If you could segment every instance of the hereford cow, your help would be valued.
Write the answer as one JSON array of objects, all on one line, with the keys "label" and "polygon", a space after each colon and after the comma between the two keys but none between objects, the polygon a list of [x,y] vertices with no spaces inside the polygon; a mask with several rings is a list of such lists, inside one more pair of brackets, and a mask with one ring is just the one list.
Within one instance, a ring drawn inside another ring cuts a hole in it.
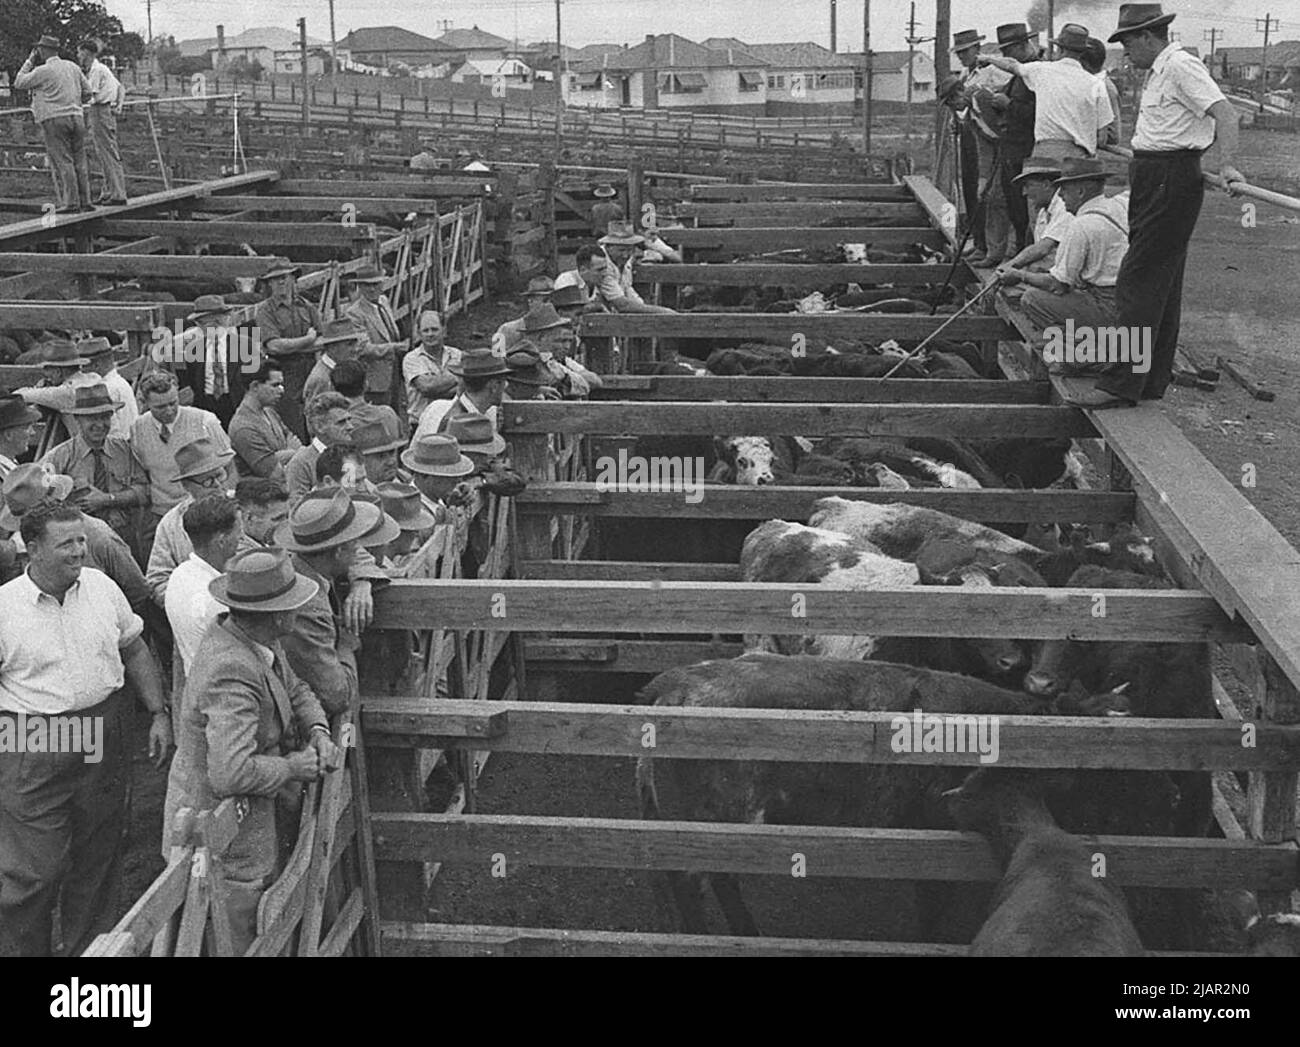
[{"label": "hereford cow", "polygon": [[[636,780],[643,818],[744,823],[939,828],[951,826],[939,800],[941,791],[959,784],[964,772],[959,768],[908,764],[860,765],[665,759],[657,779],[655,758],[642,755],[637,764]],[[890,663],[752,653],[730,660],[715,660],[670,670],[652,679],[638,698],[659,708],[709,708],[911,712],[918,708],[937,714],[1037,715],[1059,711],[1050,702],[963,676]],[[708,933],[702,894],[703,875],[672,872],[667,877],[686,933]],[[755,935],[758,929],[740,894],[735,875],[707,874],[732,934]],[[1070,708],[1070,714],[1095,715],[1108,709],[1105,697]]]},{"label": "hereford cow", "polygon": [[876,545],[888,555],[910,561],[925,542],[938,538],[948,538],[979,548],[1001,553],[1031,557],[1041,556],[1043,550],[990,528],[931,509],[897,503],[874,503],[851,501],[837,497],[827,497],[814,502],[814,511],[809,521],[812,526],[841,532]]}]

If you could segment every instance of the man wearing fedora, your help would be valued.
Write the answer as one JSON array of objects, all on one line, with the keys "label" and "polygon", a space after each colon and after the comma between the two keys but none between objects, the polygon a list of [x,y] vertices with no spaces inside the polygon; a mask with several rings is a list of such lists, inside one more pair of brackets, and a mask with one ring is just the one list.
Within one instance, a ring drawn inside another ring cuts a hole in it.
[{"label": "man wearing fedora", "polygon": [[340,487],[311,492],[293,509],[287,522],[275,534],[276,547],[290,551],[296,573],[315,582],[317,592],[299,608],[294,626],[283,639],[283,648],[296,675],[311,687],[324,709],[332,715],[357,706],[358,692],[356,652],[360,646],[360,636],[344,625],[337,588],[347,581],[361,548],[382,548],[401,534],[397,524],[378,506],[352,496]]},{"label": "man wearing fedora", "polygon": [[640,313],[675,313],[671,308],[647,304],[633,286],[634,264],[638,251],[645,243],[645,237],[635,232],[630,221],[615,221],[610,223],[608,232],[597,241],[604,251],[606,261],[618,280],[620,294],[604,303],[615,312]]},{"label": "man wearing fedora", "polygon": [[557,378],[544,367],[536,345],[528,340],[516,345],[506,356],[506,364],[510,372],[507,384],[506,399],[516,401],[537,399],[557,400],[563,397],[556,385]]},{"label": "man wearing fedora", "polygon": [[314,434],[309,442],[296,452],[285,467],[286,484],[291,504],[295,504],[315,485],[317,461],[331,448],[349,446],[355,422],[346,399],[333,390],[318,394],[308,402],[308,420]]},{"label": "man wearing fedora", "polygon": [[547,275],[532,277],[523,295],[525,306],[525,315],[504,322],[498,327],[492,338],[492,348],[500,355],[505,355],[521,340],[525,337],[525,322],[528,315],[552,299],[555,288],[554,281]]},{"label": "man wearing fedora", "polygon": [[318,334],[324,327],[316,307],[297,294],[296,278],[301,269],[286,260],[280,260],[260,278],[269,289],[268,297],[256,307],[253,321],[259,331],[263,350],[283,365],[285,380],[285,394],[280,409],[281,416],[290,429],[302,440],[308,439],[304,416],[305,399],[303,392],[304,384],[315,363],[314,355]]},{"label": "man wearing fedora", "polygon": [[[1000,126],[993,111],[994,99],[1001,99],[1004,109],[1006,96],[998,92],[1010,81],[1010,74],[991,66],[979,64],[978,60],[985,37],[972,28],[954,33],[952,50],[962,67],[960,83],[964,104],[954,107],[961,157],[962,188],[968,215],[973,216],[989,180],[997,176],[994,166],[994,156],[998,146]],[[1004,198],[999,191],[985,196],[985,220],[972,231],[977,252],[967,260],[972,263],[993,259],[1001,260],[1009,227]],[[976,93],[988,99],[989,113],[984,114],[973,110]],[[991,232],[995,251],[990,256],[988,236]]]},{"label": "man wearing fedora", "polygon": [[1012,268],[1002,275],[1003,283],[1025,283],[1029,285],[1021,300],[1021,309],[1039,329],[1062,325],[1069,319],[1078,327],[1111,327],[1116,321],[1115,284],[1128,244],[1127,212],[1124,204],[1103,194],[1108,174],[1100,160],[1068,158],[1063,163],[1063,173],[1054,183],[1073,219],[1057,250],[1054,264],[1046,274]]},{"label": "man wearing fedora", "polygon": [[188,326],[182,333],[182,346],[195,345],[203,347],[201,353],[185,353],[184,369],[188,386],[194,392],[194,407],[216,414],[223,426],[228,426],[244,393],[245,385],[237,361],[233,359],[231,340],[239,337],[239,330],[228,323],[230,309],[220,294],[199,295],[186,319]]},{"label": "man wearing fedora", "polygon": [[127,682],[150,711],[149,755],[161,769],[172,746],[172,731],[158,667],[142,638],[143,624],[118,587],[100,571],[86,565],[85,517],[74,507],[51,501],[38,504],[22,516],[21,533],[29,559],[25,573],[0,587],[0,712],[7,734],[21,728],[29,737],[36,722],[46,721],[47,731],[67,730],[50,718],[75,716],[83,723],[94,722],[99,741],[97,760],[84,751],[33,751],[0,759],[0,957],[51,955],[53,912],[58,905],[65,953],[74,956],[113,922],[116,912],[130,779],[130,708],[125,687]]},{"label": "man wearing fedora", "polygon": [[1034,152],[1057,159],[1069,157],[1095,156],[1098,146],[1105,141],[1105,128],[1116,119],[1104,86],[1083,67],[1080,60],[1086,51],[1089,36],[1087,28],[1075,23],[1066,23],[1053,43],[1061,50],[1061,57],[1051,62],[1024,63],[1007,56],[981,56],[980,61],[991,64],[1020,78],[1035,94]]},{"label": "man wearing fedora", "polygon": [[227,609],[206,632],[190,670],[183,700],[176,756],[171,765],[164,809],[163,852],[169,852],[171,826],[179,809],[212,810],[227,796],[239,799],[241,814],[236,835],[222,857],[227,899],[224,915],[231,928],[234,951],[242,955],[256,936],[257,907],[266,888],[273,882],[295,840],[303,786],[342,767],[343,755],[332,741],[326,713],[308,685],[297,677],[280,642],[294,627],[297,611],[318,593],[317,583],[296,573],[287,552],[276,548],[241,552],[228,563],[224,574],[210,583],[211,595]]},{"label": "man wearing fedora", "polygon": [[18,467],[18,459],[26,454],[35,439],[35,426],[41,419],[39,412],[28,405],[21,397],[11,395],[0,398],[0,481],[2,481]]},{"label": "man wearing fedora", "polygon": [[455,399],[432,401],[420,417],[414,436],[443,431],[448,418],[464,415],[486,415],[494,424],[499,406],[503,399],[510,371],[503,357],[497,356],[490,348],[465,351],[460,364],[449,368],[460,379]]},{"label": "man wearing fedora", "polygon": [[227,490],[228,467],[234,456],[233,450],[223,449],[207,438],[201,438],[176,449],[171,477],[183,490],[182,498],[159,520],[146,571],[146,578],[155,602],[160,607],[164,606],[165,593],[172,571],[191,554],[192,546],[184,527],[184,513],[194,501],[208,494],[221,493]]},{"label": "man wearing fedora", "polygon": [[447,497],[456,486],[476,471],[476,464],[461,451],[457,438],[449,434],[428,433],[417,437],[401,455],[401,462],[411,480],[424,498],[425,508],[436,515],[445,509]]},{"label": "man wearing fedora", "polygon": [[[460,349],[445,344],[445,326],[439,311],[427,308],[421,314],[418,327],[419,342],[415,348],[406,353],[402,360],[403,378],[406,384],[406,410],[410,429],[415,428],[423,411],[433,400],[451,396],[458,384],[458,378],[448,369],[453,365],[459,364],[462,356]],[[530,281],[531,289],[536,281]]]},{"label": "man wearing fedora", "polygon": [[73,380],[89,361],[70,340],[59,338],[45,346],[41,359],[42,379],[38,385],[18,388],[14,393],[39,408],[48,425],[62,426],[59,431],[71,436],[75,428],[70,419],[64,418],[63,413],[72,401]]},{"label": "man wearing fedora", "polygon": [[106,337],[94,337],[79,343],[76,348],[88,361],[85,373],[99,376],[107,388],[112,399],[122,407],[114,413],[110,432],[111,436],[129,439],[131,427],[139,416],[139,409],[134,390],[129,382],[119,373],[114,348]]},{"label": "man wearing fedora", "polygon": [[77,485],[71,499],[86,513],[103,519],[123,538],[139,559],[143,558],[141,543],[141,513],[148,507],[149,483],[146,471],[128,441],[110,435],[111,419],[120,406],[111,399],[105,384],[79,386],[75,391],[75,399],[68,412],[75,420],[77,431],[73,437],[49,450],[41,462],[54,472],[72,477]]},{"label": "man wearing fedora", "polygon": [[90,93],[88,81],[78,64],[59,57],[60,40],[51,34],[43,34],[14,77],[12,87],[30,92],[33,117],[43,134],[54,184],[57,213],[70,213],[93,210],[86,150],[86,131],[82,102]]},{"label": "man wearing fedora", "polygon": [[401,355],[407,351],[409,342],[402,334],[396,316],[388,299],[383,293],[385,275],[373,265],[367,265],[348,277],[352,291],[352,298],[343,309],[343,315],[357,322],[367,337],[358,349],[358,357],[367,367],[366,397],[371,403],[393,405],[404,396],[400,382],[396,381]]},{"label": "man wearing fedora", "polygon": [[228,436],[237,455],[240,471],[245,475],[269,478],[284,482],[285,468],[296,452],[301,449],[302,443],[283,421],[277,409],[284,395],[284,375],[279,362],[263,357],[255,371],[247,376],[247,390],[230,423]]},{"label": "man wearing fedora", "polygon": [[1134,154],[1129,166],[1129,246],[1115,286],[1119,327],[1151,331],[1152,355],[1150,371],[1136,374],[1131,365],[1116,363],[1109,368],[1093,389],[1071,395],[1070,402],[1093,408],[1133,405],[1143,399],[1161,399],[1171,379],[1181,320],[1182,285],[1188,250],[1204,198],[1202,156],[1213,144],[1218,146],[1219,175],[1230,185],[1245,180],[1234,164],[1238,137],[1237,113],[1199,60],[1168,39],[1168,26],[1175,16],[1164,14],[1159,4],[1125,4],[1120,7],[1118,28],[1108,40],[1121,43],[1133,67],[1150,70],[1142,95],[1131,145]]},{"label": "man wearing fedora", "polygon": [[342,317],[326,323],[322,334],[317,340],[316,345],[320,352],[319,358],[303,384],[302,393],[304,404],[310,403],[313,398],[322,393],[332,391],[331,373],[338,364],[345,361],[357,359],[368,335],[360,324],[348,317]]},{"label": "man wearing fedora", "polygon": [[610,183],[600,183],[592,190],[595,201],[592,207],[590,216],[593,236],[600,236],[607,232],[611,222],[618,221],[625,217],[624,209],[618,199],[618,193]]},{"label": "man wearing fedora", "polygon": [[354,421],[354,428],[375,424],[381,426],[394,440],[404,435],[404,427],[393,408],[385,404],[376,404],[368,402],[365,397],[366,367],[358,360],[349,360],[338,364],[330,374],[331,387],[348,401],[349,409]]},{"label": "man wearing fedora", "polygon": [[[39,464],[30,463],[19,466],[6,477],[0,488],[0,534],[9,534],[8,542],[14,549],[15,559],[26,551],[20,532],[22,516],[36,506],[47,502],[64,503],[73,492],[74,482],[70,477],[50,472]],[[133,610],[151,624],[149,611],[151,594],[141,569],[127,543],[103,520],[82,513],[82,518],[86,539],[86,563],[104,573],[121,589]]]},{"label": "man wearing fedora", "polygon": [[1000,275],[1012,269],[1030,269],[1041,272],[1051,267],[1056,250],[1073,218],[1056,187],[1056,180],[1062,173],[1060,163],[1047,157],[1032,156],[1025,160],[1020,173],[1012,181],[1020,190],[1033,215],[1033,242],[997,268]]},{"label": "man wearing fedora", "polygon": [[[1024,197],[1013,180],[1021,171],[1024,161],[1035,152],[1036,95],[1020,76],[1013,76],[1002,90],[1008,99],[1002,113],[1000,148],[1002,189],[1011,223],[1016,235],[1016,250],[1022,250],[1030,244],[1029,217]],[[1039,61],[1038,32],[1030,31],[1025,23],[1009,23],[998,26],[996,32],[998,46],[1003,56],[1014,59],[1023,65]]]},{"label": "man wearing fedora", "polygon": [[526,338],[536,347],[542,366],[552,375],[553,382],[566,396],[577,398],[589,395],[590,391],[603,387],[598,375],[571,357],[574,338],[572,322],[559,314],[553,305],[547,303],[525,317]]}]

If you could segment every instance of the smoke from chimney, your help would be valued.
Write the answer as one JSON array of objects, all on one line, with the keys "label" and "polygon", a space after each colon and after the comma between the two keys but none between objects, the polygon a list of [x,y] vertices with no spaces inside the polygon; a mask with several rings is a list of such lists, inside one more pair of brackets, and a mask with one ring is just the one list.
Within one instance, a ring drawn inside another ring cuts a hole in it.
[{"label": "smoke from chimney", "polygon": [[[1109,0],[1063,0],[1055,5],[1055,29],[1059,32],[1060,27],[1068,21],[1086,26],[1091,36],[1104,40],[1113,32],[1117,19],[1117,6]],[[1048,0],[1033,0],[1025,16],[1030,31],[1046,32],[1048,25]]]}]

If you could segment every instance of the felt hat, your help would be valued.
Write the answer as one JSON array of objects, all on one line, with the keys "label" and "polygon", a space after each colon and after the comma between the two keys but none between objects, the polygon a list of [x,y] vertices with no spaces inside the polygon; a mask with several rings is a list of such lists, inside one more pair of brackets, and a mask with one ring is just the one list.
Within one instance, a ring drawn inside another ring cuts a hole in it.
[{"label": "felt hat", "polygon": [[269,281],[287,275],[298,275],[301,271],[301,267],[284,258],[278,258],[273,266],[257,278],[261,281]]},{"label": "felt hat", "polygon": [[356,344],[362,341],[365,336],[364,328],[354,321],[348,318],[339,318],[325,323],[324,328],[317,340],[316,345],[321,346],[344,343]]},{"label": "felt hat", "polygon": [[209,584],[209,592],[219,603],[236,610],[266,613],[295,610],[303,606],[319,593],[319,583],[295,571],[291,558],[284,549],[263,547],[239,552],[227,562],[225,572]]},{"label": "felt hat", "polygon": [[352,273],[345,276],[346,280],[358,284],[382,284],[386,278],[383,273],[372,264],[368,263]]},{"label": "felt hat", "polygon": [[359,544],[365,548],[377,548],[388,544],[400,536],[401,530],[397,523],[383,508],[382,499],[379,494],[361,490],[351,490],[350,495],[359,506],[366,506],[378,511],[380,515],[376,524],[359,539]]},{"label": "felt hat", "polygon": [[599,239],[598,243],[602,245],[614,245],[633,246],[643,244],[646,238],[635,232],[631,222],[626,220],[615,220],[608,223],[607,234]]},{"label": "felt hat", "polygon": [[1059,35],[1052,41],[1063,50],[1074,52],[1083,52],[1087,46],[1089,38],[1089,32],[1087,28],[1077,23],[1066,23],[1061,29]]},{"label": "felt hat", "polygon": [[377,507],[353,498],[341,486],[309,491],[290,513],[289,519],[274,531],[274,545],[293,552],[311,553],[325,551],[355,540],[359,542],[374,532],[383,522],[384,513]]},{"label": "felt hat", "polygon": [[65,410],[65,413],[76,415],[95,415],[115,412],[125,405],[115,401],[110,396],[106,385],[101,383],[78,385],[74,391],[73,405]]},{"label": "felt hat", "polygon": [[234,450],[218,451],[217,446],[211,439],[204,437],[195,440],[177,449],[174,456],[178,472],[170,479],[177,481],[205,474],[224,467],[235,457]]},{"label": "felt hat", "polygon": [[1052,158],[1037,156],[1031,156],[1023,162],[1022,171],[1012,179],[1012,184],[1016,184],[1031,177],[1045,177],[1053,181],[1062,174],[1061,162]]},{"label": "felt hat", "polygon": [[406,445],[406,441],[393,435],[381,420],[375,420],[357,427],[351,432],[351,444],[360,454],[377,454],[401,448]]},{"label": "felt hat", "polygon": [[73,368],[78,368],[90,362],[88,358],[80,355],[76,346],[71,341],[59,340],[47,344],[41,366],[53,366]]},{"label": "felt hat", "polygon": [[543,275],[531,278],[524,293],[524,297],[543,297],[552,295],[555,290],[554,281],[548,276]]},{"label": "felt hat", "polygon": [[205,316],[227,313],[228,309],[222,296],[213,294],[199,296],[194,302],[192,311],[187,316],[187,321],[192,321]]},{"label": "felt hat", "polygon": [[617,192],[610,183],[600,183],[593,189],[593,195],[598,198],[612,198],[617,196]]},{"label": "felt hat", "polygon": [[104,337],[94,337],[76,343],[76,349],[85,355],[92,364],[104,356],[114,354],[114,348],[108,339]]},{"label": "felt hat", "polygon": [[0,399],[0,431],[17,427],[22,427],[39,422],[41,418],[39,411],[28,405],[19,396],[6,396]]},{"label": "felt hat", "polygon": [[447,435],[455,438],[464,453],[491,456],[499,455],[505,450],[506,444],[504,440],[496,431],[491,419],[484,415],[463,415],[451,419],[448,424]]},{"label": "felt hat", "polygon": [[51,34],[46,33],[40,37],[35,46],[39,49],[59,50],[61,46],[59,39]]},{"label": "felt hat", "polygon": [[18,532],[20,518],[31,508],[47,497],[62,503],[76,487],[72,477],[48,471],[37,462],[17,466],[5,479],[0,489],[3,505],[0,509],[0,530]]},{"label": "felt hat", "polygon": [[1161,4],[1136,3],[1120,4],[1120,9],[1117,29],[1107,40],[1111,43],[1119,42],[1126,34],[1168,25],[1176,16],[1172,14],[1164,15]]},{"label": "felt hat", "polygon": [[510,382],[539,387],[551,384],[549,377],[542,369],[540,356],[535,346],[530,343],[520,343],[506,356],[506,363],[510,370]]},{"label": "felt hat", "polygon": [[469,378],[481,378],[508,375],[509,370],[501,356],[496,356],[490,348],[469,349],[463,353],[459,363],[450,365],[447,369],[458,376]]},{"label": "felt hat", "polygon": [[442,522],[425,508],[419,490],[414,485],[394,482],[388,482],[378,485],[377,489],[380,495],[383,509],[396,523],[400,530],[417,532],[427,530]]},{"label": "felt hat", "polygon": [[971,29],[960,31],[954,34],[951,50],[955,53],[972,47],[976,47],[987,38],[983,35],[979,34],[977,30]]},{"label": "felt hat", "polygon": [[1100,159],[1068,157],[1062,162],[1062,173],[1054,180],[1053,184],[1058,185],[1071,182],[1091,180],[1104,181],[1111,177]]},{"label": "felt hat", "polygon": [[462,453],[456,438],[445,434],[431,434],[418,438],[401,456],[402,463],[413,472],[425,475],[451,477],[465,476],[474,471],[474,463]]},{"label": "felt hat", "polygon": [[571,321],[559,315],[553,303],[549,302],[543,302],[528,311],[524,319],[524,333],[533,333],[571,325]]},{"label": "felt hat", "polygon": [[550,301],[551,305],[557,309],[586,306],[589,301],[583,289],[571,284],[556,289],[552,295]]},{"label": "felt hat", "polygon": [[1000,49],[1004,49],[1009,46],[1032,39],[1036,39],[1039,31],[1031,31],[1025,23],[1009,23],[998,26],[996,30],[997,43]]}]

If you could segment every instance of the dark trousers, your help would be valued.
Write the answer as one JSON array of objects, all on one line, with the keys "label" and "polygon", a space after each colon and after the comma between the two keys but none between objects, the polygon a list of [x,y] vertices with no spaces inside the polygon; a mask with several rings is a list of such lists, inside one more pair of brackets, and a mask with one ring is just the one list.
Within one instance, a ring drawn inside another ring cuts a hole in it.
[{"label": "dark trousers", "polygon": [[1116,296],[1119,327],[1151,331],[1152,357],[1149,373],[1136,374],[1128,363],[1110,366],[1098,385],[1098,389],[1132,400],[1161,398],[1171,379],[1180,328],[1182,287],[1188,248],[1205,196],[1199,152],[1190,150],[1160,154],[1141,154],[1130,162],[1129,245],[1117,277]]},{"label": "dark trousers", "polygon": [[1011,225],[1015,232],[1017,253],[1024,250],[1031,242],[1028,204],[1019,185],[1013,184],[1012,180],[1020,174],[1032,148],[1009,143],[1004,140],[1001,144],[1001,175],[1002,189]]},{"label": "dark trousers", "polygon": [[987,247],[983,220],[976,222],[979,198],[979,156],[977,135],[969,122],[959,123],[958,145],[960,178],[966,217],[966,222],[972,224],[971,237],[978,250],[985,251]]},{"label": "dark trousers", "polygon": [[[101,761],[87,764],[82,753],[17,752],[0,755],[0,956],[46,956],[51,954],[52,915],[57,901],[60,905],[62,934],[67,955],[79,954],[95,935],[109,929],[116,915],[126,821],[129,768],[127,726],[130,704],[122,690],[102,703],[69,715],[80,717],[103,717]],[[22,722],[10,714],[0,714],[16,725]],[[28,730],[38,717],[27,717]]]}]

